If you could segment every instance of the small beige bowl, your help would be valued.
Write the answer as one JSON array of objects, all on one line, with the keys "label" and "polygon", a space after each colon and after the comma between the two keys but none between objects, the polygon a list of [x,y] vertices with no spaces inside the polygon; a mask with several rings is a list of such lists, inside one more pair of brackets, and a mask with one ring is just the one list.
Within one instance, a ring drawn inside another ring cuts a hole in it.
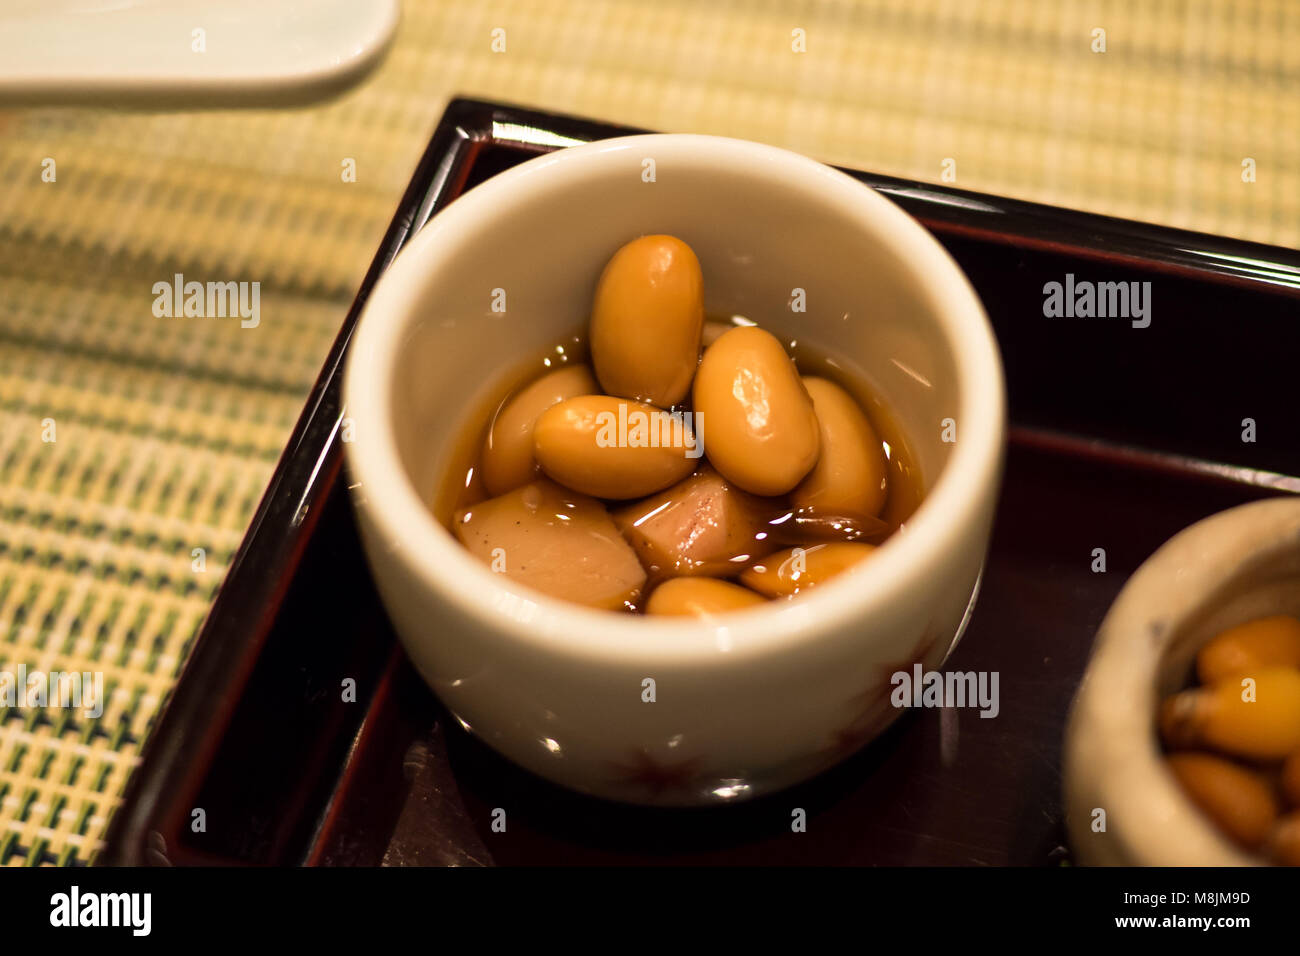
[{"label": "small beige bowl", "polygon": [[[1155,726],[1158,701],[1187,684],[1197,650],[1220,631],[1259,617],[1281,614],[1300,616],[1300,498],[1276,498],[1237,507],[1200,521],[1173,537],[1142,565],[1125,586],[1102,623],[1090,663],[1072,709],[1066,733],[1064,789],[1069,837],[1078,861],[1090,865],[1219,866],[1256,865],[1264,861],[1240,850],[1191,802],[1164,764]],[[1106,829],[1094,828],[1102,810]]]},{"label": "small beige bowl", "polygon": [[[768,146],[714,137],[670,134],[622,138],[566,149],[528,161],[459,197],[425,226],[376,284],[350,348],[344,392],[356,437],[344,446],[365,550],[385,605],[414,665],[461,724],[520,766],[578,791],[634,802],[677,805],[741,800],[795,783],[848,756],[900,714],[889,703],[890,675],[920,659],[935,668],[965,625],[988,542],[1001,473],[1005,411],[1000,357],[980,302],[955,262],[921,225],[863,183],[805,157]],[[603,262],[630,237],[650,233],[676,234],[692,245],[704,266],[707,310],[744,313],[783,338],[818,346],[890,403],[930,489],[916,513],[870,562],[794,602],[774,602],[712,622],[637,617],[587,609],[521,588],[468,554],[428,509],[428,495],[445,477],[471,412],[510,386],[512,373],[581,327]],[[795,288],[807,292],[807,312],[790,308]],[[506,311],[493,310],[494,289],[509,297]],[[957,424],[957,441],[945,439],[945,421]]]}]

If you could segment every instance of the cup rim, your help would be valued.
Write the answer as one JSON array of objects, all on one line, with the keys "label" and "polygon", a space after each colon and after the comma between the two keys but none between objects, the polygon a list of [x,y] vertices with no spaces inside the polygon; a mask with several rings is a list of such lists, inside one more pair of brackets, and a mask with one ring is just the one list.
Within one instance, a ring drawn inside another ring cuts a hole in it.
[{"label": "cup rim", "polygon": [[[805,156],[773,146],[719,136],[660,133],[602,140],[541,155],[495,176],[446,206],[407,244],[376,283],[355,328],[345,371],[343,416],[353,419],[354,439],[343,445],[351,475],[384,547],[397,551],[419,584],[475,623],[521,646],[611,663],[728,663],[849,629],[913,585],[922,585],[932,563],[955,548],[996,492],[1004,444],[1005,398],[1000,355],[981,302],[958,265],[932,235],[898,206],[850,176]],[[652,149],[662,168],[681,163],[729,174],[740,163],[778,188],[799,190],[820,206],[832,205],[891,247],[922,293],[950,348],[957,381],[959,441],[902,534],[891,536],[870,563],[872,573],[843,575],[793,602],[775,602],[729,615],[720,623],[689,619],[649,619],[587,608],[508,584],[466,551],[420,499],[401,460],[392,426],[392,377],[410,324],[421,308],[419,290],[454,257],[456,235],[498,229],[519,196],[576,188],[585,177],[629,151]]]}]

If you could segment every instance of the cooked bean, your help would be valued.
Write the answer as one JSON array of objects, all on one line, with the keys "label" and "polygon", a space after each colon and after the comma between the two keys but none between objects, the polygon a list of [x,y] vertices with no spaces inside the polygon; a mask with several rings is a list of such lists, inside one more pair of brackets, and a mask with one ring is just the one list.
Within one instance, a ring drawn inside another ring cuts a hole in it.
[{"label": "cooked bean", "polygon": [[1231,838],[1248,849],[1259,848],[1268,836],[1278,815],[1277,803],[1267,782],[1260,774],[1213,755],[1201,753],[1179,753],[1168,757],[1168,766],[1193,802],[1205,813]]},{"label": "cooked bean", "polygon": [[766,603],[763,597],[741,586],[712,578],[700,577],[683,577],[666,580],[652,592],[646,606],[646,613],[653,615],[690,616],[705,618]]},{"label": "cooked bean", "polygon": [[735,326],[731,323],[717,320],[707,320],[703,326],[701,341],[701,348],[707,350],[723,334]]},{"label": "cooked bean", "polygon": [[1293,807],[1300,808],[1300,750],[1296,750],[1288,756],[1282,767],[1280,783],[1283,794],[1289,804]]},{"label": "cooked bean", "polygon": [[1253,688],[1243,687],[1243,680],[1233,676],[1212,686],[1192,689],[1175,694],[1163,703],[1160,715],[1161,733],[1170,747],[1207,747],[1235,756],[1260,760],[1281,760],[1300,747],[1300,672],[1289,668],[1259,668],[1248,676],[1254,683]]},{"label": "cooked bean", "polygon": [[795,506],[832,514],[855,513],[876,517],[884,506],[886,495],[886,462],[880,438],[858,403],[841,387],[825,378],[804,377],[802,381],[812,401],[819,426],[820,453],[813,471],[794,489],[791,497]]},{"label": "cooked bean", "polygon": [[560,369],[544,375],[507,400],[494,417],[482,450],[480,472],[484,487],[489,495],[498,496],[537,478],[538,467],[533,455],[533,430],[536,419],[547,408],[567,398],[598,393],[599,389],[593,375],[584,364]]},{"label": "cooked bean", "polygon": [[585,494],[608,499],[640,498],[668,487],[688,476],[698,464],[700,448],[685,416],[671,414],[653,406],[604,395],[574,397],[551,406],[538,417],[534,426],[534,456],[546,474],[561,484]]},{"label": "cooked bean", "polygon": [[875,546],[863,543],[832,543],[779,551],[747,569],[740,575],[740,583],[771,598],[785,597],[810,589],[852,568],[875,551]]},{"label": "cooked bean", "polygon": [[707,465],[683,481],[651,497],[613,512],[613,519],[637,553],[652,579],[682,575],[732,576],[753,559],[774,550],[763,525],[765,503],[731,485]]},{"label": "cooked bean", "polygon": [[1300,668],[1300,620],[1290,616],[1280,615],[1253,620],[1224,631],[1203,646],[1197,656],[1197,672],[1202,683],[1208,685],[1230,677],[1242,676],[1265,666],[1286,666]]},{"label": "cooked bean", "polygon": [[628,242],[611,257],[597,284],[590,328],[590,345],[595,372],[604,390],[610,394],[667,408],[686,398],[697,364],[704,319],[701,266],[692,249],[678,238],[655,234]]},{"label": "cooked bean", "polygon": [[794,488],[817,463],[819,448],[819,426],[812,402],[793,363],[776,337],[758,327],[738,327],[725,332],[705,353],[696,376],[693,393],[695,411],[702,416],[707,452],[711,463],[727,479],[744,490],[761,495],[782,495]]},{"label": "cooked bean", "polygon": [[646,576],[630,546],[624,541],[600,501],[566,490],[543,478],[505,494],[457,512],[452,525],[456,537],[475,556],[515,581],[551,596],[598,608],[622,609],[638,600]]},{"label": "cooked bean", "polygon": [[1278,863],[1289,866],[1300,866],[1300,811],[1294,811],[1280,818],[1269,840],[1270,853]]}]

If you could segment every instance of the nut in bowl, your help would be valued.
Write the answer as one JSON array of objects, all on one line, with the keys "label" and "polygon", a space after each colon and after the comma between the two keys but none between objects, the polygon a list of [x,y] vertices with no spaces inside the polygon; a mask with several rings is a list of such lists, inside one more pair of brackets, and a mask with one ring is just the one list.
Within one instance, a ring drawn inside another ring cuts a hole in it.
[{"label": "nut in bowl", "polygon": [[1208,517],[1171,538],[1131,577],[1103,621],[1089,666],[1071,712],[1065,746],[1065,798],[1071,843],[1080,862],[1103,865],[1233,866],[1300,862],[1300,606],[1300,500],[1282,497],[1248,504]]},{"label": "nut in bowl", "polygon": [[[638,803],[686,805],[746,798],[799,782],[854,752],[899,714],[889,703],[890,676],[919,662],[937,668],[959,634],[977,589],[1000,479],[1005,415],[1000,361],[983,309],[957,266],[921,226],[867,187],[817,162],[776,148],[706,136],[654,135],[609,140],[541,156],[476,188],[430,221],[377,284],[351,345],[344,392],[354,439],[344,445],[364,544],[383,601],[416,668],[462,725],[510,759],[548,779],[589,794]],[[703,416],[700,436],[679,431],[677,448],[586,448],[583,422],[638,412]],[[773,533],[762,555],[727,532],[779,506],[807,546],[805,571],[819,580],[811,591],[794,585]],[[725,404],[736,376],[773,385],[764,415],[781,424],[776,451],[746,450],[737,438],[758,420]],[[847,491],[835,476],[853,473],[872,440],[891,444],[890,466],[906,458],[909,468]],[[536,528],[525,544],[512,523],[539,512],[572,516],[580,535]],[[674,514],[706,514],[709,547],[691,547]],[[648,290],[635,282],[654,262],[697,267]],[[817,475],[826,440],[840,466]]]}]

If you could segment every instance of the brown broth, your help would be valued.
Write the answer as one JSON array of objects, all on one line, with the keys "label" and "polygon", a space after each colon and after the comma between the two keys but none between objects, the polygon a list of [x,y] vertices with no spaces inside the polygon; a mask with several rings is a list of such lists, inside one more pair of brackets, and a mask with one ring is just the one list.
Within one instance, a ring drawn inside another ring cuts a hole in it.
[{"label": "brown broth", "polygon": [[475,406],[461,429],[451,456],[452,463],[445,478],[433,490],[430,507],[436,519],[450,530],[455,512],[486,499],[487,494],[478,478],[483,447],[488,433],[499,412],[515,395],[545,375],[566,367],[585,363],[588,359],[585,341],[581,336],[575,335],[518,365],[508,380],[514,384]]}]

